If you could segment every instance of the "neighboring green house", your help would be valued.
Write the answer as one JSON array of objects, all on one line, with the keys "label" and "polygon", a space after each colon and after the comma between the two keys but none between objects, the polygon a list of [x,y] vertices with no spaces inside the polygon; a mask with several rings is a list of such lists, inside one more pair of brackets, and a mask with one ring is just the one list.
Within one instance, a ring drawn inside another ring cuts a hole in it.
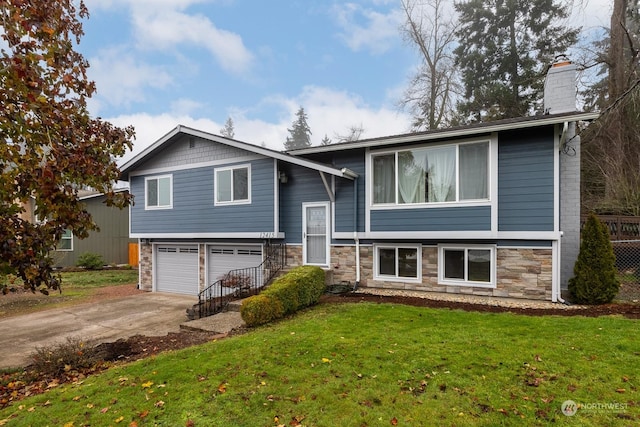
[{"label": "neighboring green house", "polygon": [[[88,193],[80,196],[80,200],[85,203],[87,211],[92,215],[93,219],[100,229],[99,233],[94,231],[85,239],[76,238],[69,230],[63,237],[54,256],[55,266],[60,267],[76,266],[78,260],[81,255],[88,252],[101,255],[106,264],[124,264],[137,263],[137,259],[132,261],[129,257],[129,243],[137,244],[137,239],[129,239],[129,210],[110,207],[105,204],[105,195],[98,193]],[[136,255],[138,250],[134,248],[134,252]],[[128,189],[122,189],[121,191],[128,191]]]}]

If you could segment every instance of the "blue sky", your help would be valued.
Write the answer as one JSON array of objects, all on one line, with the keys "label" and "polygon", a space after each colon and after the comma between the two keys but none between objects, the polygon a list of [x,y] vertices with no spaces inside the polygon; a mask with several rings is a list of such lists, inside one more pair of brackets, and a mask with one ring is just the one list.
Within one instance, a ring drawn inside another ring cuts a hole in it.
[{"label": "blue sky", "polygon": [[[96,82],[98,92],[89,103],[90,112],[120,126],[134,125],[137,135],[133,153],[138,152],[180,124],[219,134],[228,116],[234,118],[235,138],[281,150],[298,108],[304,106],[312,133],[312,144],[317,145],[325,135],[335,140],[335,134],[346,134],[350,126],[364,127],[363,139],[409,131],[409,115],[396,106],[419,60],[412,48],[403,41],[398,30],[403,21],[400,0],[306,1],[270,0],[85,0],[91,16],[84,24],[85,35],[78,48],[90,62],[89,78]],[[575,0],[573,24],[591,27],[608,24],[611,0]]]}]

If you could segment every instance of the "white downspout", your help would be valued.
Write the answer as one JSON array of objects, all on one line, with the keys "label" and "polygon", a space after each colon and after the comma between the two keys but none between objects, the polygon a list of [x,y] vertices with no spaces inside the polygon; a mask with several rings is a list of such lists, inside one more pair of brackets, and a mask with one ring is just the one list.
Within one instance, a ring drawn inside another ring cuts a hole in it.
[{"label": "white downspout", "polygon": [[356,279],[353,290],[356,290],[360,283],[360,250],[357,223],[358,211],[357,213],[358,199],[358,181],[357,176],[354,180],[354,204],[353,209],[354,213],[353,217],[354,237],[355,246],[356,254]]},{"label": "white downspout", "polygon": [[552,243],[553,256],[552,269],[552,302],[559,302],[565,304],[567,302],[562,298],[561,293],[561,268],[560,264],[561,256],[561,241],[563,233],[560,231],[560,237]]}]

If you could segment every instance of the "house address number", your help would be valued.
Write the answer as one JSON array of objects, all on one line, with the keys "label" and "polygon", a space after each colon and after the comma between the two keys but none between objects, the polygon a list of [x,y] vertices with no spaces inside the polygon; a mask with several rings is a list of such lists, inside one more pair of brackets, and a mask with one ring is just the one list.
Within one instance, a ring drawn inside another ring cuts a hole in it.
[{"label": "house address number", "polygon": [[260,238],[265,238],[267,239],[272,238],[276,238],[277,236],[275,232],[261,232],[260,234]]}]

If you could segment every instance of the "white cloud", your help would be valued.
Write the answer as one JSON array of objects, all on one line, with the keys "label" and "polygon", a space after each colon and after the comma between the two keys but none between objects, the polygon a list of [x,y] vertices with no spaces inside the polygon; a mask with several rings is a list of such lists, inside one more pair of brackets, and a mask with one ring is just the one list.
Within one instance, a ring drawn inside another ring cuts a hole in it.
[{"label": "white cloud", "polygon": [[[278,118],[274,123],[251,117],[251,109],[233,108],[230,114],[234,121],[235,139],[277,150],[283,150],[288,129],[296,118],[295,114],[300,106],[304,107],[312,133],[312,145],[319,145],[325,134],[335,141],[335,134],[346,134],[351,126],[361,126],[365,129],[361,139],[392,135],[407,132],[410,125],[410,119],[407,115],[385,107],[371,108],[359,96],[345,92],[316,86],[306,86],[297,97],[289,98],[277,95],[263,99],[260,104],[278,112]],[[107,118],[111,123],[121,127],[133,125],[136,131],[136,139],[133,152],[125,156],[119,163],[121,164],[143,150],[180,124],[219,135],[224,123],[204,118],[197,118],[188,113],[181,113],[177,111],[154,116],[145,113]],[[198,104],[183,98],[178,104],[190,106]]]},{"label": "white cloud", "polygon": [[352,50],[357,51],[365,49],[369,50],[375,54],[383,53],[392,47],[393,43],[399,39],[398,27],[403,23],[403,15],[399,9],[393,9],[387,13],[383,13],[352,3],[335,5],[332,9],[332,12],[337,24],[341,27],[342,31],[339,35]]},{"label": "white cloud", "polygon": [[126,52],[122,49],[113,47],[99,51],[98,55],[89,59],[91,65],[88,71],[89,78],[96,82],[98,99],[113,106],[119,106],[128,105],[133,102],[139,102],[145,99],[144,91],[148,88],[164,88],[172,84],[172,77],[161,68],[139,62],[132,53]]},{"label": "white cloud", "polygon": [[209,18],[203,15],[191,15],[173,10],[163,9],[154,7],[145,9],[135,4],[133,22],[139,48],[163,50],[176,48],[181,45],[189,45],[201,47],[207,49],[220,65],[228,72],[241,73],[247,73],[254,59],[253,54],[245,47],[241,37],[232,32],[217,28]]},{"label": "white cloud", "polygon": [[227,72],[247,74],[254,60],[254,55],[244,44],[241,36],[235,33],[217,27],[208,16],[200,14],[190,14],[186,11],[189,6],[201,3],[209,3],[211,0],[86,0],[87,5],[90,11],[128,8],[131,15],[131,21],[139,49],[171,50],[186,46],[194,46],[206,49]]}]

